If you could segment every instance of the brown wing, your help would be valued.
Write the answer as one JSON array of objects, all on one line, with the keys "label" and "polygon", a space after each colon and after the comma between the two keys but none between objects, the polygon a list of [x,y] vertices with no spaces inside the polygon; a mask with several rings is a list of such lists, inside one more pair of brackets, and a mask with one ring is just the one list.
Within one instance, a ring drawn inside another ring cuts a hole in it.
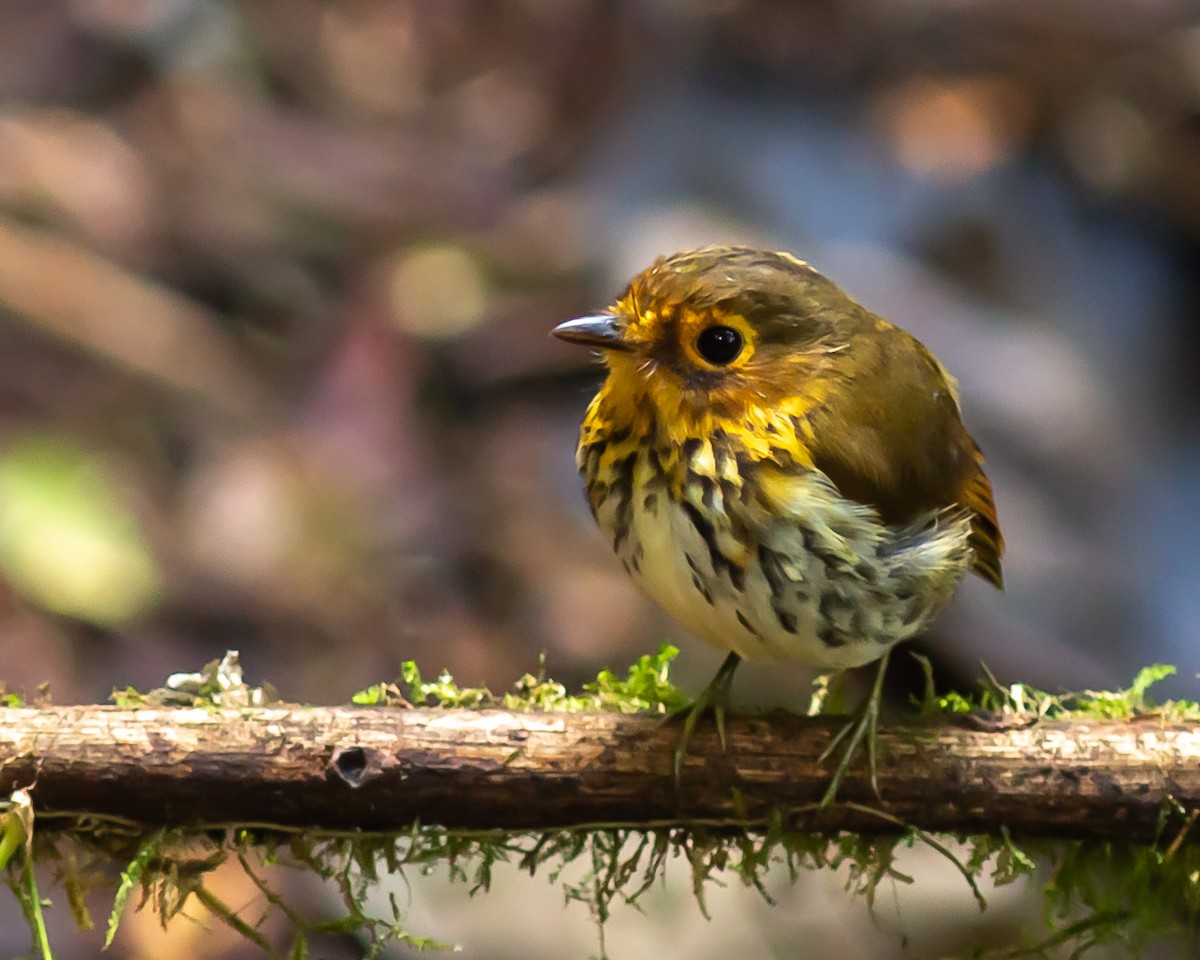
[{"label": "brown wing", "polygon": [[1001,559],[1004,552],[1004,541],[998,524],[991,485],[983,469],[984,457],[972,438],[974,469],[970,471],[959,492],[958,502],[970,509],[973,513],[970,542],[974,553],[973,572],[999,589],[1003,589],[1003,578]]},{"label": "brown wing", "polygon": [[991,486],[983,470],[983,456],[962,421],[953,383],[936,359],[911,335],[864,311],[864,334],[851,335],[847,356],[840,358],[835,376],[843,381],[828,392],[827,399],[808,414],[814,435],[813,461],[847,497],[875,507],[886,522],[904,525],[926,512],[962,506],[972,511],[971,545],[974,551],[973,572],[998,588],[1002,587],[1001,557],[1005,546],[998,526]]}]

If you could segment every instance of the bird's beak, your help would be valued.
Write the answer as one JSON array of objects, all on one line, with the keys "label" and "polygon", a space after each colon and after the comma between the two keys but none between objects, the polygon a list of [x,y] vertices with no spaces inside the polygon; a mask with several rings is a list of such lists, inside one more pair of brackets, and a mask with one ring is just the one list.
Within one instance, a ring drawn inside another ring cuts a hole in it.
[{"label": "bird's beak", "polygon": [[604,349],[628,351],[633,348],[624,338],[616,316],[606,314],[578,318],[561,323],[551,331],[554,335],[565,341]]}]

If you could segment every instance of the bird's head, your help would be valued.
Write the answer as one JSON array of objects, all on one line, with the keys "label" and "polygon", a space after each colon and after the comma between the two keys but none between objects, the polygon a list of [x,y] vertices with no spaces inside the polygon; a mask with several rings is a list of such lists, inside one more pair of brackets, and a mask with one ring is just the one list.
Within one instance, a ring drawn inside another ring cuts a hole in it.
[{"label": "bird's head", "polygon": [[631,282],[626,292],[604,313],[568,321],[553,329],[555,335],[567,341],[600,348],[610,373],[606,388],[611,399],[650,404],[669,417],[713,417],[736,421],[753,409],[778,408],[785,399],[819,401],[825,380],[843,364],[853,330],[866,312],[824,276],[806,264],[787,255],[737,247],[709,247],[660,259]]}]

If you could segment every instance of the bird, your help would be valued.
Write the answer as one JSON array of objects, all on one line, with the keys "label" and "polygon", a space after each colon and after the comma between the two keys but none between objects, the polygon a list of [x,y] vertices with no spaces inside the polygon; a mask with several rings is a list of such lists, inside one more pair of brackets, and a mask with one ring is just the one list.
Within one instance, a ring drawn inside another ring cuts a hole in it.
[{"label": "bird", "polygon": [[607,373],[582,422],[576,458],[594,518],[633,581],[691,634],[729,653],[712,681],[688,709],[673,762],[677,785],[688,739],[702,713],[712,710],[721,742],[733,676],[742,660],[789,661],[825,671],[840,671],[879,661],[875,681],[860,713],[834,738],[822,759],[846,744],[821,805],[832,802],[864,737],[869,755],[870,783],[878,795],[874,744],[888,656],[895,645],[923,633],[969,571],[1001,589],[1004,543],[981,450],[962,419],[956,380],[917,338],[862,306],[811,265],[786,252],[716,244],[660,258],[633,279],[620,297],[603,312],[562,322],[551,331],[557,338],[598,350]]}]

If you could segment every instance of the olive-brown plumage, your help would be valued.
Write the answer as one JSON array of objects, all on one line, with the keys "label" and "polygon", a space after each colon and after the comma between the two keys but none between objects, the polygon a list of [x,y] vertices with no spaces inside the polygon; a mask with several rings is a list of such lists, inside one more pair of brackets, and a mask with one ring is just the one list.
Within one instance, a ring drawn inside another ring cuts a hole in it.
[{"label": "olive-brown plumage", "polygon": [[968,568],[999,588],[1003,545],[981,452],[961,419],[955,381],[918,340],[861,306],[810,266],[787,254],[737,247],[711,247],[663,258],[639,275],[606,314],[563,323],[554,332],[564,339],[601,348],[609,372],[583,424],[578,455],[594,513],[632,577],[673,616],[703,639],[733,652],[699,704],[718,703],[740,656],[796,660],[820,667],[842,668],[884,658],[893,644],[918,634],[949,599]]},{"label": "olive-brown plumage", "polygon": [[954,381],[932,354],[915,338],[846,298],[846,349],[832,375],[845,381],[843,386],[830,392],[824,403],[811,411],[814,465],[826,474],[844,496],[876,508],[884,522],[894,525],[908,524],[923,513],[956,504],[971,511],[973,571],[997,587],[1003,586],[1000,560],[1004,545],[996,521],[991,486],[983,470],[983,455],[961,419]]}]

